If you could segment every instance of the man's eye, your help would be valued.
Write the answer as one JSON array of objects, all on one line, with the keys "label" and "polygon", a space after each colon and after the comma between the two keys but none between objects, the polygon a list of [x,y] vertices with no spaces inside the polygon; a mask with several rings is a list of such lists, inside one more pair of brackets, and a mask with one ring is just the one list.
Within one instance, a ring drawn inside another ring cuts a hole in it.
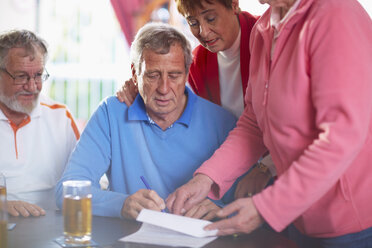
[{"label": "man's eye", "polygon": [[35,76],[36,79],[40,79],[42,77],[42,73],[37,73]]},{"label": "man's eye", "polygon": [[174,80],[175,79],[179,78],[179,74],[171,74],[170,73],[169,78]]},{"label": "man's eye", "polygon": [[28,78],[28,76],[24,74],[20,74],[22,75],[16,75],[15,77],[20,80],[23,80]]},{"label": "man's eye", "polygon": [[157,74],[149,74],[146,76],[150,79],[156,79],[160,76]]}]

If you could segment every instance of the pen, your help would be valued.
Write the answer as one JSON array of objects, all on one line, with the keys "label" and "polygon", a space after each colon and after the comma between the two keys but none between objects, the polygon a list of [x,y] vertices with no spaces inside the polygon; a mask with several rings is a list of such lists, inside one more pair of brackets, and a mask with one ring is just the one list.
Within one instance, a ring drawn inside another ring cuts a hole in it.
[{"label": "pen", "polygon": [[[153,189],[150,187],[148,183],[144,177],[145,176],[140,176],[140,178],[144,184],[146,188],[146,189],[151,190]],[[162,209],[161,212],[166,212],[165,209]]]}]

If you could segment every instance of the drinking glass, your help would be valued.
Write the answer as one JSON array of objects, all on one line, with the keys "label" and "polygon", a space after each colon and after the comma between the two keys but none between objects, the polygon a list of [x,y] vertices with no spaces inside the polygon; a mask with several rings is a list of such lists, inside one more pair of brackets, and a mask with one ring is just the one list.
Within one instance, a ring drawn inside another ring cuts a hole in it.
[{"label": "drinking glass", "polygon": [[6,179],[4,175],[5,174],[0,173],[0,195],[1,195],[5,196],[6,199],[6,180]]},{"label": "drinking glass", "polygon": [[91,201],[92,196],[91,191],[91,181],[64,181],[63,184],[63,197],[64,195],[63,204],[64,228],[64,235],[65,243],[69,244],[85,244],[90,243],[91,239],[92,214]]},{"label": "drinking glass", "polygon": [[7,246],[7,231],[8,233],[7,226],[7,222],[8,214],[6,208],[6,195],[0,194],[0,248],[6,248]]}]

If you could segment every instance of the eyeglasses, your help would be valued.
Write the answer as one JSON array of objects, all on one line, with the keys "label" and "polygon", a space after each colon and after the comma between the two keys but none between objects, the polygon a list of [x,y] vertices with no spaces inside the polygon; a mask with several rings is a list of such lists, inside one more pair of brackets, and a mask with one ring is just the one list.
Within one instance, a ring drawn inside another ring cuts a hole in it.
[{"label": "eyeglasses", "polygon": [[[28,83],[31,78],[28,74],[23,74],[14,76],[10,73],[8,72],[6,68],[0,68],[0,70],[4,71],[5,72],[14,80],[14,84],[17,85],[24,85]],[[44,67],[44,72],[35,74],[32,78],[34,79],[35,83],[37,83],[39,84],[47,80],[49,77],[50,76],[45,68]]]}]

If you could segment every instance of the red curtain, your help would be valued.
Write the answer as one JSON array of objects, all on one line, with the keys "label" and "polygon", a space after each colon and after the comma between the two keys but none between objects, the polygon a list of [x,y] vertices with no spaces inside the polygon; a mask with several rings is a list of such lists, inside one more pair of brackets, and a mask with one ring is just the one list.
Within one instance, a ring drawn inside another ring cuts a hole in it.
[{"label": "red curtain", "polygon": [[136,32],[136,27],[135,18],[138,13],[145,3],[145,0],[111,0],[111,3],[113,7],[115,13],[120,24],[122,30],[129,45],[130,46],[135,36]]}]

